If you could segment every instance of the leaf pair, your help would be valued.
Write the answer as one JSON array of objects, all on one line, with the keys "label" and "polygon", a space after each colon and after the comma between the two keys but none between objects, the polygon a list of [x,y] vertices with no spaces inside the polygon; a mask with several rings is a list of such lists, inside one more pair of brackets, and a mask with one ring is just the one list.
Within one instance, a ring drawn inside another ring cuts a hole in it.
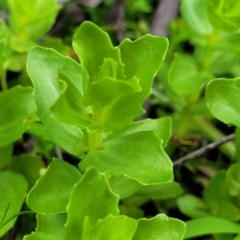
[{"label": "leaf pair", "polygon": [[73,46],[80,60],[81,65],[69,57],[65,57],[53,50],[39,47],[33,48],[28,55],[27,66],[28,73],[33,82],[34,88],[34,95],[38,109],[38,114],[47,130],[54,139],[56,143],[72,154],[81,157],[80,169],[84,171],[90,166],[94,166],[101,172],[111,171],[123,174],[144,184],[151,184],[165,182],[172,180],[172,163],[162,148],[162,138],[165,145],[170,136],[170,118],[160,121],[139,122],[139,126],[131,125],[133,120],[142,113],[142,104],[151,91],[152,79],[158,70],[166,52],[167,44],[166,38],[147,35],[133,42],[127,39],[122,42],[119,47],[113,47],[108,35],[91,22],[84,22],[79,28],[73,39]]}]

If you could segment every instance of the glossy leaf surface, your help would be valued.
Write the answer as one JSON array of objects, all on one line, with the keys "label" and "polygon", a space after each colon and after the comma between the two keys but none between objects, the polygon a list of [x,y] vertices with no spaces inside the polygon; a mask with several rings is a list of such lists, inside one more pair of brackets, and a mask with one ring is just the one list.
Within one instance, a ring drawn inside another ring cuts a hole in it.
[{"label": "glossy leaf surface", "polygon": [[185,233],[185,225],[182,221],[172,218],[167,217],[165,214],[159,214],[153,218],[149,219],[139,219],[138,222],[138,226],[133,238],[133,240],[146,240],[144,239],[153,240],[179,240],[183,239],[183,237]]},{"label": "glossy leaf surface", "polygon": [[240,78],[236,78],[234,79],[217,79],[212,81],[208,84],[206,94],[206,98],[207,104],[210,110],[215,117],[226,124],[233,125],[240,127],[240,123],[239,104],[238,104],[240,92]]},{"label": "glossy leaf surface", "polygon": [[30,235],[26,235],[23,239],[24,240],[60,240],[58,239],[53,237],[47,234],[40,232],[34,232]]},{"label": "glossy leaf surface", "polygon": [[[0,227],[3,222],[4,222],[8,220],[16,214],[20,212],[23,203],[27,193],[28,186],[27,182],[24,177],[19,174],[13,172],[7,171],[3,171],[1,172],[0,173],[0,191],[1,195],[0,208]],[[12,228],[16,220],[16,218],[14,218],[8,223],[3,227],[0,230],[0,236],[2,236]],[[4,215],[5,215],[5,219],[3,220]],[[5,214],[6,211],[6,216]]]},{"label": "glossy leaf surface", "polygon": [[122,215],[118,216],[112,216],[110,215],[105,218],[101,220],[98,221],[93,228],[91,232],[91,235],[90,240],[102,239],[107,240],[131,240],[137,227],[137,221],[131,218]]},{"label": "glossy leaf surface", "polygon": [[16,86],[8,90],[0,93],[0,107],[1,105],[0,112],[0,148],[8,145],[16,140],[21,139],[22,135],[27,129],[32,121],[34,120],[35,116],[36,107],[32,95],[32,87],[27,87]]},{"label": "glossy leaf surface", "polygon": [[[39,179],[29,193],[27,199],[27,203],[30,208],[39,213],[56,213],[65,212],[66,208],[69,198],[70,193],[74,184],[81,178],[81,173],[73,166],[63,161],[63,160],[56,159],[52,161],[44,175]],[[48,180],[51,179],[51,181]]]},{"label": "glossy leaf surface", "polygon": [[[105,58],[110,58],[114,60],[117,64],[117,77],[123,80],[124,76],[124,67],[121,60],[119,48],[117,47],[113,47],[110,38],[107,33],[106,33],[97,26],[91,22],[85,21],[78,29],[73,39],[73,47],[78,56],[83,67],[88,71],[90,78],[90,82],[97,80],[97,76],[99,72],[101,64],[102,65]],[[98,43],[96,46],[96,39]]]},{"label": "glossy leaf surface", "polygon": [[165,147],[172,133],[172,123],[171,118],[166,116],[167,117],[163,117],[156,119],[146,119],[139,121],[134,122],[129,126],[119,131],[116,131],[112,134],[107,137],[106,141],[115,138],[139,132],[149,131],[153,131],[157,137],[158,137],[163,141],[162,146]]},{"label": "glossy leaf surface", "polygon": [[162,37],[158,37],[150,35],[145,35],[140,38],[134,41],[127,39],[123,40],[119,46],[121,53],[121,58],[124,65],[125,63],[125,74],[128,79],[130,78],[137,77],[140,81],[140,85],[142,89],[141,94],[139,97],[139,101],[144,101],[146,97],[148,97],[151,93],[152,85],[152,81],[154,77],[159,69],[165,56],[168,46],[168,42],[166,38]]},{"label": "glossy leaf surface", "polygon": [[84,174],[82,178],[75,184],[70,196],[69,202],[67,208],[67,222],[65,226],[65,232],[64,239],[84,239],[84,236],[88,236],[89,232],[89,229],[95,225],[99,219],[104,219],[107,215],[111,214],[114,216],[118,215],[118,197],[112,192],[105,176],[93,168],[89,168]]},{"label": "glossy leaf surface", "polygon": [[114,193],[118,194],[120,198],[125,198],[131,195],[139,189],[142,185],[137,181],[122,174],[107,172],[106,175],[108,179],[108,181]]},{"label": "glossy leaf surface", "polygon": [[[27,69],[34,86],[34,94],[39,116],[46,128],[46,129],[58,144],[69,152],[75,155],[82,155],[87,148],[83,131],[77,127],[68,125],[61,122],[49,114],[49,109],[57,100],[61,92],[64,81],[59,81],[59,72],[61,76],[65,76],[63,80],[72,79],[71,82],[74,86],[73,89],[79,93],[77,97],[81,99],[88,83],[88,79],[87,74],[83,68],[78,63],[71,59],[63,56],[59,54],[54,50],[37,47],[32,49],[29,53],[27,61]],[[70,106],[63,105],[63,110],[67,110],[67,114],[75,110],[70,108]]]},{"label": "glossy leaf surface", "polygon": [[138,190],[134,195],[137,196],[143,196],[153,200],[162,200],[172,198],[174,198],[183,193],[183,190],[180,184],[174,181],[173,181],[169,183],[168,183],[145,186]]},{"label": "glossy leaf surface", "polygon": [[172,163],[164,151],[161,146],[161,141],[157,138],[153,132],[145,131],[124,136],[102,143],[101,148],[97,150],[91,150],[80,163],[80,169],[84,170],[92,165],[102,172],[111,171],[121,173],[138,181],[143,184],[151,184],[162,183],[171,181],[173,176],[172,169]]},{"label": "glossy leaf surface", "polygon": [[66,213],[62,213],[58,214],[37,214],[37,225],[36,230],[37,232],[41,232],[50,236],[55,239],[62,240],[63,240],[64,229],[64,225],[66,221]]}]

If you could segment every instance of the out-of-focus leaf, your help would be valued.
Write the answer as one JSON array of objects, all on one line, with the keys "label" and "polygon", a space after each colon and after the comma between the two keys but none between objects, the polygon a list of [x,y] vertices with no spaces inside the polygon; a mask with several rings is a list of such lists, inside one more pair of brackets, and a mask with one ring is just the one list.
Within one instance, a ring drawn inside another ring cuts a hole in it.
[{"label": "out-of-focus leaf", "polygon": [[205,83],[211,79],[212,79],[212,77],[209,73],[205,72],[198,72],[196,64],[193,58],[187,55],[182,55],[176,54],[169,71],[169,83],[173,90],[179,94],[187,94],[195,91],[201,88]]},{"label": "out-of-focus leaf", "polygon": [[67,208],[67,222],[65,225],[65,231],[64,240],[71,239],[88,239],[83,236],[89,236],[91,228],[96,224],[98,220],[104,218],[110,214],[117,216],[119,211],[118,208],[118,197],[112,192],[105,176],[105,175],[99,172],[95,168],[90,168],[86,170],[83,176],[74,186],[70,196],[69,202]]},{"label": "out-of-focus leaf", "polygon": [[149,219],[139,219],[138,222],[138,226],[133,238],[133,240],[162,240],[160,239],[169,240],[182,240],[184,236],[186,229],[186,228],[185,224],[181,221],[177,219],[167,217],[165,214],[159,214],[153,218]]},{"label": "out-of-focus leaf", "polygon": [[240,7],[240,5],[238,1],[230,0],[207,0],[204,2],[208,3],[209,11],[209,16],[211,16],[211,19],[215,27],[220,27],[225,30],[227,31],[236,30],[238,29],[240,25],[239,22],[240,18],[240,14],[238,10]]},{"label": "out-of-focus leaf", "polygon": [[240,78],[230,79],[226,79],[220,78],[222,79],[216,79],[212,81],[207,85],[206,96],[207,105],[210,110],[215,117],[226,124],[233,125],[240,127],[240,121],[239,104],[238,104],[240,92]]},{"label": "out-of-focus leaf", "polygon": [[226,175],[226,180],[225,178],[226,183],[226,187],[228,192],[231,196],[240,196],[240,163],[234,163],[236,164],[232,164],[228,169]]},{"label": "out-of-focus leaf", "polygon": [[135,206],[131,206],[125,205],[125,201],[124,204],[121,204],[119,205],[120,215],[124,215],[135,219],[138,219],[144,216],[144,211],[139,207]]},{"label": "out-of-focus leaf", "polygon": [[64,160],[54,159],[50,164],[47,170],[43,176],[37,181],[35,185],[30,191],[27,197],[27,203],[30,208],[39,213],[58,213],[65,212],[66,208],[69,198],[70,193],[75,183],[80,179],[81,175],[80,171],[79,171],[73,166],[63,161]]},{"label": "out-of-focus leaf", "polygon": [[61,38],[51,37],[52,36],[48,36],[43,39],[43,43],[42,41],[41,44],[42,47],[51,48],[55,49],[56,51],[63,55],[69,56],[71,50],[70,46],[64,44]]},{"label": "out-of-focus leaf", "polygon": [[90,151],[82,160],[79,165],[83,171],[92,165],[102,172],[111,171],[123,174],[138,181],[142,184],[152,184],[163,183],[171,181],[173,176],[172,169],[172,163],[167,155],[161,147],[161,142],[153,132],[145,131],[147,132],[139,132],[113,139],[102,143],[100,149]]},{"label": "out-of-focus leaf", "polygon": [[214,217],[208,216],[210,217],[205,217],[199,218],[192,220],[186,221],[186,233],[183,239],[187,239],[204,235],[219,233],[240,233],[240,228],[239,224],[237,224],[225,219]]},{"label": "out-of-focus leaf", "polygon": [[8,29],[4,22],[0,19],[0,77],[2,73],[3,62],[4,63],[6,57],[6,53],[8,40]]},{"label": "out-of-focus leaf", "polygon": [[9,145],[8,145],[4,147],[0,148],[0,170],[6,167],[11,163],[12,157],[13,145],[11,144]]},{"label": "out-of-focus leaf", "polygon": [[192,218],[196,218],[201,217],[208,215],[207,208],[203,201],[199,198],[193,195],[187,194],[186,195],[178,197],[177,200],[177,204],[181,212],[186,215]]},{"label": "out-of-focus leaf", "polygon": [[209,209],[209,213],[213,215],[218,217],[227,219],[232,221],[236,221],[240,218],[240,214],[238,208],[234,203],[233,198],[229,195],[225,186],[225,182],[226,172],[222,170],[221,170],[210,180],[208,186],[205,188],[204,193],[204,200],[206,204],[206,205]]},{"label": "out-of-focus leaf", "polygon": [[8,145],[16,140],[21,139],[22,135],[27,129],[32,121],[34,120],[35,116],[36,107],[32,95],[32,87],[25,87],[17,86],[9,90],[0,93],[0,107],[1,105],[0,112],[0,148]]},{"label": "out-of-focus leaf", "polygon": [[[1,226],[4,215],[5,215],[5,217],[4,222],[8,220],[20,211],[26,195],[28,186],[27,182],[24,177],[19,174],[13,172],[7,171],[4,171],[0,172],[0,192],[1,196],[0,207],[0,226]],[[3,227],[0,230],[0,237],[2,236],[12,228],[16,220],[16,218],[14,218],[8,223]],[[6,216],[5,214],[6,211],[7,211]]]},{"label": "out-of-focus leaf", "polygon": [[17,36],[18,36],[19,40],[35,40],[42,36],[50,29],[54,22],[59,8],[55,0],[42,1],[38,0],[28,0],[24,1],[18,0],[7,0],[10,13],[9,18],[10,27],[12,32]]},{"label": "out-of-focus leaf", "polygon": [[28,181],[29,189],[31,189],[34,185],[40,176],[40,170],[43,168],[45,168],[45,165],[42,158],[39,156],[38,156],[31,154],[20,154],[22,155],[14,156],[12,163],[12,166],[11,166],[14,171],[19,173],[23,175],[26,179]]},{"label": "out-of-focus leaf", "polygon": [[195,42],[202,44],[206,44],[207,42],[207,35],[208,37],[212,33],[214,29],[210,21],[209,20],[207,12],[205,8],[205,1],[199,0],[193,0],[189,1],[187,0],[183,0],[182,2],[181,9],[181,13],[183,17],[185,23],[188,29],[190,38],[194,39]]}]

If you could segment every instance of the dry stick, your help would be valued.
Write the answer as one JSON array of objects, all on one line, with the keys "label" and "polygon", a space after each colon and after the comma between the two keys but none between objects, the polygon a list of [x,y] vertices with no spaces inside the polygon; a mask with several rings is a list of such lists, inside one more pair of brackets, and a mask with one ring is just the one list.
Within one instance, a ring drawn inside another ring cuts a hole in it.
[{"label": "dry stick", "polygon": [[168,26],[172,19],[173,19],[177,16],[179,11],[179,7],[180,1],[178,0],[160,0],[157,8],[153,16],[153,19],[151,25],[151,33],[155,35],[159,35],[166,36],[168,35]]},{"label": "dry stick", "polygon": [[208,151],[218,147],[219,146],[225,143],[234,139],[235,137],[235,133],[228,135],[217,141],[206,145],[203,147],[193,152],[188,154],[185,156],[180,158],[173,163],[175,167],[176,166],[180,165],[187,161],[191,160],[200,156],[204,154]]}]

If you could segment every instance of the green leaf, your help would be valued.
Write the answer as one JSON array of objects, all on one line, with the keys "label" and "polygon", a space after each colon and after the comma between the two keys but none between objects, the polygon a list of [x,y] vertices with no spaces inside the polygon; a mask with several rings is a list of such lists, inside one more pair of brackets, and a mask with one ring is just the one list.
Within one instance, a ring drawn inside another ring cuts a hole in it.
[{"label": "green leaf", "polygon": [[140,132],[149,131],[153,131],[157,137],[158,137],[163,141],[162,146],[166,148],[167,143],[171,136],[172,132],[171,130],[172,126],[172,121],[170,117],[166,116],[167,117],[163,117],[156,119],[146,119],[139,121],[134,122],[129,126],[119,131],[115,131],[114,133],[109,135],[106,139],[107,140],[108,140],[135,133]]},{"label": "green leaf", "polygon": [[181,221],[177,219],[167,217],[165,214],[159,214],[153,218],[149,219],[139,219],[138,222],[138,226],[136,231],[132,240],[160,240],[164,239],[165,240],[182,240],[184,236],[186,227],[185,228],[185,224]]},{"label": "green leaf", "polygon": [[119,48],[112,46],[111,40],[107,33],[102,30],[97,26],[90,22],[86,21],[81,24],[73,38],[73,47],[78,56],[83,67],[88,71],[90,78],[90,82],[96,81],[98,79],[98,75],[100,67],[103,63],[105,58],[110,58],[114,60],[117,64],[117,78],[122,79],[124,78],[124,67],[121,60]]},{"label": "green leaf", "polygon": [[134,234],[135,231],[137,227],[137,221],[133,219],[129,218],[125,216],[116,216],[108,215],[107,217],[103,219],[98,221],[93,228],[91,232],[91,235],[90,240],[102,239],[107,240],[130,240]]},{"label": "green leaf", "polygon": [[236,164],[232,164],[227,171],[226,175],[225,184],[226,182],[226,187],[228,192],[231,196],[235,196],[239,197],[240,195],[240,163],[234,163]]},{"label": "green leaf", "polygon": [[199,218],[192,220],[186,221],[186,233],[184,237],[184,239],[189,239],[189,238],[218,233],[240,233],[240,228],[239,224],[234,223],[225,219],[214,217],[208,216],[210,217],[205,217]]},{"label": "green leaf", "polygon": [[240,215],[239,210],[237,206],[235,206],[233,199],[228,193],[225,186],[225,182],[226,172],[222,170],[221,170],[210,180],[208,185],[207,186],[204,190],[204,200],[206,204],[209,209],[210,214],[221,218],[225,218],[232,221],[237,221],[240,217]]},{"label": "green leaf", "polygon": [[53,237],[48,235],[49,234],[47,234],[40,232],[34,232],[30,235],[26,235],[23,239],[24,240],[60,240],[58,239]]},{"label": "green leaf", "polygon": [[17,86],[9,90],[0,93],[0,107],[1,105],[0,114],[0,148],[8,145],[16,140],[21,139],[22,135],[27,129],[32,121],[34,120],[36,108],[32,95],[32,87],[25,87]]},{"label": "green leaf", "polygon": [[44,35],[52,26],[54,22],[59,9],[59,7],[55,0],[28,0],[24,1],[18,0],[7,0],[10,13],[9,19],[11,31],[18,36],[19,40],[35,40]]},{"label": "green leaf", "polygon": [[157,200],[165,200],[170,198],[174,198],[183,193],[183,190],[180,184],[174,181],[173,181],[169,183],[168,183],[152,185],[143,187],[134,194],[136,196],[144,196],[150,198],[148,199]]},{"label": "green leaf", "polygon": [[[108,78],[103,79],[105,80],[100,80],[91,84],[89,88],[88,92],[84,100],[85,105],[89,106],[93,106],[92,118],[96,121],[106,126],[111,129],[116,130],[120,129],[127,126],[130,123],[137,117],[144,112],[141,106],[141,103],[136,99],[139,94],[140,89],[137,82],[133,83],[129,81],[120,80]],[[136,89],[137,87],[137,93]],[[108,90],[111,89],[111,91]]]},{"label": "green leaf", "polygon": [[[3,171],[1,172],[0,173],[0,191],[1,195],[0,208],[0,227],[3,222],[4,222],[12,217],[20,211],[26,195],[28,186],[26,181],[24,177],[19,174],[13,172],[7,171]],[[16,220],[16,218],[15,218],[1,228],[0,229],[0,237],[2,236],[12,228]],[[5,215],[5,219],[3,219],[4,215]]]},{"label": "green leaf", "polygon": [[225,79],[221,78],[223,79],[216,79],[212,81],[207,85],[206,96],[207,105],[210,110],[215,117],[226,124],[233,125],[240,127],[240,123],[239,104],[238,104],[240,92],[240,78],[230,79]]},{"label": "green leaf", "polygon": [[138,181],[142,184],[151,184],[162,183],[172,181],[173,176],[172,169],[172,162],[162,148],[160,139],[156,137],[153,132],[146,131],[144,132],[135,133],[117,138],[102,143],[100,149],[96,150],[91,150],[79,164],[80,167],[83,171],[90,166],[94,166],[101,172],[111,171],[123,174]]},{"label": "green leaf", "polygon": [[64,225],[66,221],[66,213],[61,213],[59,214],[37,214],[37,224],[36,231],[44,233],[50,236],[55,239],[59,240],[63,240],[64,229]]},{"label": "green leaf", "polygon": [[120,199],[125,198],[131,195],[139,189],[142,185],[137,181],[122,174],[113,173],[111,172],[107,172],[106,174],[109,183],[113,192],[119,195]]},{"label": "green leaf", "polygon": [[14,156],[13,159],[11,167],[14,171],[23,175],[26,179],[28,181],[29,189],[31,189],[34,185],[40,176],[40,171],[45,168],[45,165],[43,159],[39,156],[38,156],[31,154],[22,154],[20,155]]},{"label": "green leaf", "polygon": [[58,38],[50,36],[46,36],[41,43],[41,46],[47,48],[52,48],[54,49],[58,52],[63,55],[69,56],[71,52],[71,47],[67,45],[66,46],[63,42],[63,40],[62,38]]},{"label": "green leaf", "polygon": [[212,78],[210,74],[206,72],[200,72],[197,70],[197,66],[194,60],[191,56],[185,55],[176,54],[172,63],[171,67],[169,71],[169,83],[172,88],[176,93],[181,94],[187,94],[195,91],[199,89],[208,81]]},{"label": "green leaf", "polygon": [[199,198],[195,196],[190,194],[186,194],[186,195],[178,197],[177,199],[177,203],[178,207],[182,213],[192,218],[196,218],[201,217],[208,215],[207,210],[207,208],[203,201]]},{"label": "green leaf", "polygon": [[[71,79],[71,82],[74,87],[73,89],[79,93],[77,97],[81,98],[83,96],[88,85],[88,77],[86,71],[76,62],[68,57],[65,57],[59,54],[55,51],[51,49],[47,49],[40,47],[35,47],[29,52],[27,62],[27,70],[34,86],[34,95],[37,107],[38,107],[38,114],[50,135],[52,136],[56,143],[66,150],[74,155],[80,156],[85,152],[88,147],[87,146],[84,132],[78,127],[65,124],[49,114],[49,109],[57,100],[61,93],[63,81],[59,81],[59,74],[67,79]],[[68,107],[63,109],[69,111],[63,115],[67,115],[71,110],[70,106],[64,105]]]},{"label": "green leaf", "polygon": [[8,29],[5,23],[0,19],[0,77],[2,74],[2,70],[3,64],[5,60],[6,56],[7,45],[8,41]]},{"label": "green leaf", "polygon": [[[240,48],[238,44],[238,40],[240,36],[240,33],[236,32],[238,33],[223,34],[219,35],[218,39],[210,45],[211,49],[213,49],[219,51],[223,51],[223,52],[219,57],[219,53],[216,57],[217,58],[218,56],[218,61],[219,61],[221,65],[222,62],[226,62],[227,65],[229,65],[230,64],[226,61],[229,60],[229,55],[228,57],[229,52],[232,53],[237,53],[237,54],[239,58]],[[224,59],[220,59],[221,55],[222,55],[226,58]],[[224,69],[228,70],[226,67],[226,66],[223,66]],[[217,63],[217,59],[215,60]],[[229,66],[230,68],[231,66],[231,65]]]},{"label": "green leaf", "polygon": [[64,160],[54,159],[50,164],[47,170],[43,176],[37,181],[35,185],[30,191],[27,197],[27,203],[30,208],[39,213],[60,213],[66,211],[66,206],[68,202],[70,193],[74,184],[81,178],[81,173],[73,166],[63,161]]},{"label": "green leaf", "polygon": [[185,23],[189,32],[189,35],[192,40],[193,38],[195,42],[202,44],[206,44],[207,42],[207,36],[211,34],[212,34],[213,30],[214,30],[212,25],[210,21],[209,20],[207,12],[205,8],[205,1],[199,0],[193,0],[189,1],[187,0],[183,0],[181,6],[181,13],[183,17]]},{"label": "green leaf", "polygon": [[105,175],[99,172],[95,168],[90,168],[86,170],[83,176],[74,186],[70,196],[69,202],[67,208],[67,222],[65,226],[65,233],[64,238],[65,240],[72,239],[80,239],[84,240],[85,234],[88,234],[90,228],[96,224],[99,219],[102,219],[111,214],[114,216],[118,215],[118,197],[111,190]]},{"label": "green leaf", "polygon": [[232,0],[205,0],[208,4],[210,10],[208,15],[212,15],[212,19],[214,24],[215,24],[215,27],[220,26],[227,31],[236,30],[238,29],[240,25],[239,23],[240,15],[238,9],[239,11],[240,6],[239,2]]},{"label": "green leaf", "polygon": [[139,84],[142,89],[141,93],[139,97],[139,101],[144,101],[146,97],[147,97],[151,94],[152,86],[152,81],[154,77],[157,73],[159,69],[166,54],[168,46],[168,40],[164,37],[158,37],[150,35],[145,35],[134,41],[128,40],[130,39],[125,39],[119,46],[121,53],[121,57],[122,61],[125,66],[125,76],[129,79],[136,77],[140,80]]},{"label": "green leaf", "polygon": [[13,145],[14,144],[10,144],[10,145],[0,148],[0,170],[8,166],[9,165],[10,165],[12,159]]},{"label": "green leaf", "polygon": [[[240,47],[239,49],[239,53],[226,52],[220,51],[215,51],[211,60],[211,64],[210,69],[213,73],[218,74],[222,74],[229,71],[237,63],[239,59]],[[228,47],[228,51],[230,51],[229,46],[238,46],[239,48],[238,44],[236,45],[231,41],[225,44],[228,45],[225,47]],[[239,35],[238,38],[239,40]]]}]

